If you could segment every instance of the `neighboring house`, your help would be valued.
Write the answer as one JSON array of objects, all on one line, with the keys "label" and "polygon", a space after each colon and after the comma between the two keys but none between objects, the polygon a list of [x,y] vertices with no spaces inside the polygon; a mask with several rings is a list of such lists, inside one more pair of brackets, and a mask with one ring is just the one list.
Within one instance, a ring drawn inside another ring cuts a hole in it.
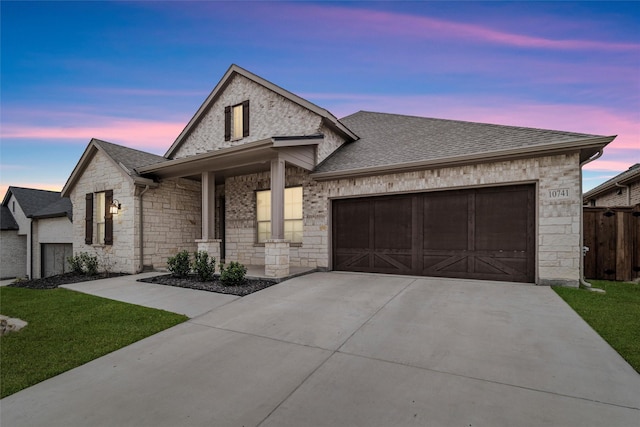
[{"label": "neighboring house", "polygon": [[71,199],[75,211],[74,252],[89,251],[111,260],[117,270],[133,273],[148,267],[166,268],[166,259],[180,250],[206,250],[218,259],[265,266],[265,276],[283,277],[293,265],[320,269],[575,285],[580,280],[581,238],[581,165],[602,151],[615,137],[369,112],[362,111],[338,120],[331,113],[233,64],[163,157],[92,139],[61,193]]},{"label": "neighboring house", "polygon": [[2,219],[0,273],[1,278],[23,277],[38,278],[68,271],[66,258],[72,254],[72,206],[69,198],[62,198],[60,192],[10,186],[2,202]]},{"label": "neighboring house", "polygon": [[583,196],[583,202],[585,206],[608,207],[614,207],[632,206],[640,204],[640,163],[636,163],[627,170],[587,192]]}]

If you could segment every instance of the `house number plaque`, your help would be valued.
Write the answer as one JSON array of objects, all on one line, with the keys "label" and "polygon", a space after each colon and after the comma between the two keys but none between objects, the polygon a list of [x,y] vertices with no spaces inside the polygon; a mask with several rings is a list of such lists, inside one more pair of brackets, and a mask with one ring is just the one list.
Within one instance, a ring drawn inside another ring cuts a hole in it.
[{"label": "house number plaque", "polygon": [[566,199],[570,198],[570,190],[567,188],[559,188],[557,189],[550,189],[549,192],[549,198],[552,199],[556,200],[561,199]]}]

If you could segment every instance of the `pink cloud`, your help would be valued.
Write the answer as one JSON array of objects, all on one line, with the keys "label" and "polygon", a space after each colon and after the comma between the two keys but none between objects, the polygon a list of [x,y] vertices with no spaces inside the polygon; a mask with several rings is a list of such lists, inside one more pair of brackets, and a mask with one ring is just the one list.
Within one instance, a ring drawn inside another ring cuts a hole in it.
[{"label": "pink cloud", "polygon": [[424,39],[439,38],[470,40],[523,48],[532,48],[558,50],[593,50],[616,51],[631,51],[640,49],[640,45],[633,43],[604,42],[600,41],[573,39],[555,39],[532,36],[497,30],[486,26],[456,22],[422,16],[415,16],[397,13],[337,7],[289,5],[290,10],[287,14],[280,11],[279,16],[286,16],[288,20],[296,19],[291,15],[297,15],[301,20],[313,16],[315,20],[332,23],[332,33],[347,33],[360,35],[375,34],[379,36],[384,34],[389,35],[401,35]]},{"label": "pink cloud", "polygon": [[86,120],[78,121],[86,124],[80,126],[70,125],[48,126],[18,125],[4,125],[0,131],[0,137],[6,138],[27,139],[25,138],[49,140],[53,139],[72,142],[78,140],[85,143],[94,137],[136,148],[145,149],[160,153],[164,153],[184,127],[185,122],[165,122],[146,120],[114,118],[102,118],[95,123],[86,123]]}]

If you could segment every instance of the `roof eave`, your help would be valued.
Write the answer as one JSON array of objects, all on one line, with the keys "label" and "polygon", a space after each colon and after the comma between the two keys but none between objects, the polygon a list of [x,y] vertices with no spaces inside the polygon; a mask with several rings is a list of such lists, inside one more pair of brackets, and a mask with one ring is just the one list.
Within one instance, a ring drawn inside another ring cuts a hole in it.
[{"label": "roof eave", "polygon": [[640,180],[640,170],[638,170],[637,173],[629,175],[629,176],[622,179],[613,181],[605,185],[601,185],[583,194],[583,199],[586,200],[592,198],[597,197],[612,190],[619,188],[615,183],[622,185],[627,185],[631,184],[636,181]]},{"label": "roof eave", "polygon": [[609,136],[605,137],[597,137],[586,140],[573,141],[547,145],[495,151],[458,156],[401,163],[345,170],[322,172],[315,172],[309,175],[314,179],[319,181],[352,177],[378,175],[417,170],[482,163],[493,161],[509,160],[527,157],[537,157],[556,154],[564,152],[597,148],[602,148],[612,141],[616,136]]},{"label": "roof eave", "polygon": [[94,154],[99,151],[103,153],[112,163],[117,168],[132,182],[135,182],[135,176],[132,176],[130,172],[122,163],[118,162],[98,144],[96,138],[92,138],[72,172],[64,186],[61,193],[61,197],[69,197],[71,191],[91,160]]}]

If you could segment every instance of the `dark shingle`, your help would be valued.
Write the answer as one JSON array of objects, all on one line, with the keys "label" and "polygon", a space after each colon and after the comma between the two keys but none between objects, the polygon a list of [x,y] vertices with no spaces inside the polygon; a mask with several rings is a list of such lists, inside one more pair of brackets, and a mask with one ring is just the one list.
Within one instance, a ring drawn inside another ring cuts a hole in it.
[{"label": "dark shingle", "polygon": [[134,149],[100,140],[94,139],[93,141],[98,145],[113,159],[117,162],[122,164],[128,170],[130,175],[137,175],[135,169],[157,163],[167,161],[167,159],[161,156]]},{"label": "dark shingle", "polygon": [[12,214],[10,210],[7,206],[3,205],[0,208],[0,230],[18,230],[19,227]]},{"label": "dark shingle", "polygon": [[68,197],[61,197],[56,201],[33,214],[32,217],[38,219],[59,217],[66,216],[72,221],[72,203]]},{"label": "dark shingle", "polygon": [[472,155],[496,151],[507,150],[594,138],[599,136],[578,133],[490,124],[361,111],[339,120],[346,126],[359,136],[359,140],[344,145],[316,168],[316,172],[346,171],[360,168],[375,167]]},{"label": "dark shingle", "polygon": [[[10,186],[7,193],[12,193],[18,202],[24,213],[28,218],[40,210],[60,200],[61,196],[60,192],[51,191]],[[8,202],[8,198],[6,196],[4,201]]]}]

